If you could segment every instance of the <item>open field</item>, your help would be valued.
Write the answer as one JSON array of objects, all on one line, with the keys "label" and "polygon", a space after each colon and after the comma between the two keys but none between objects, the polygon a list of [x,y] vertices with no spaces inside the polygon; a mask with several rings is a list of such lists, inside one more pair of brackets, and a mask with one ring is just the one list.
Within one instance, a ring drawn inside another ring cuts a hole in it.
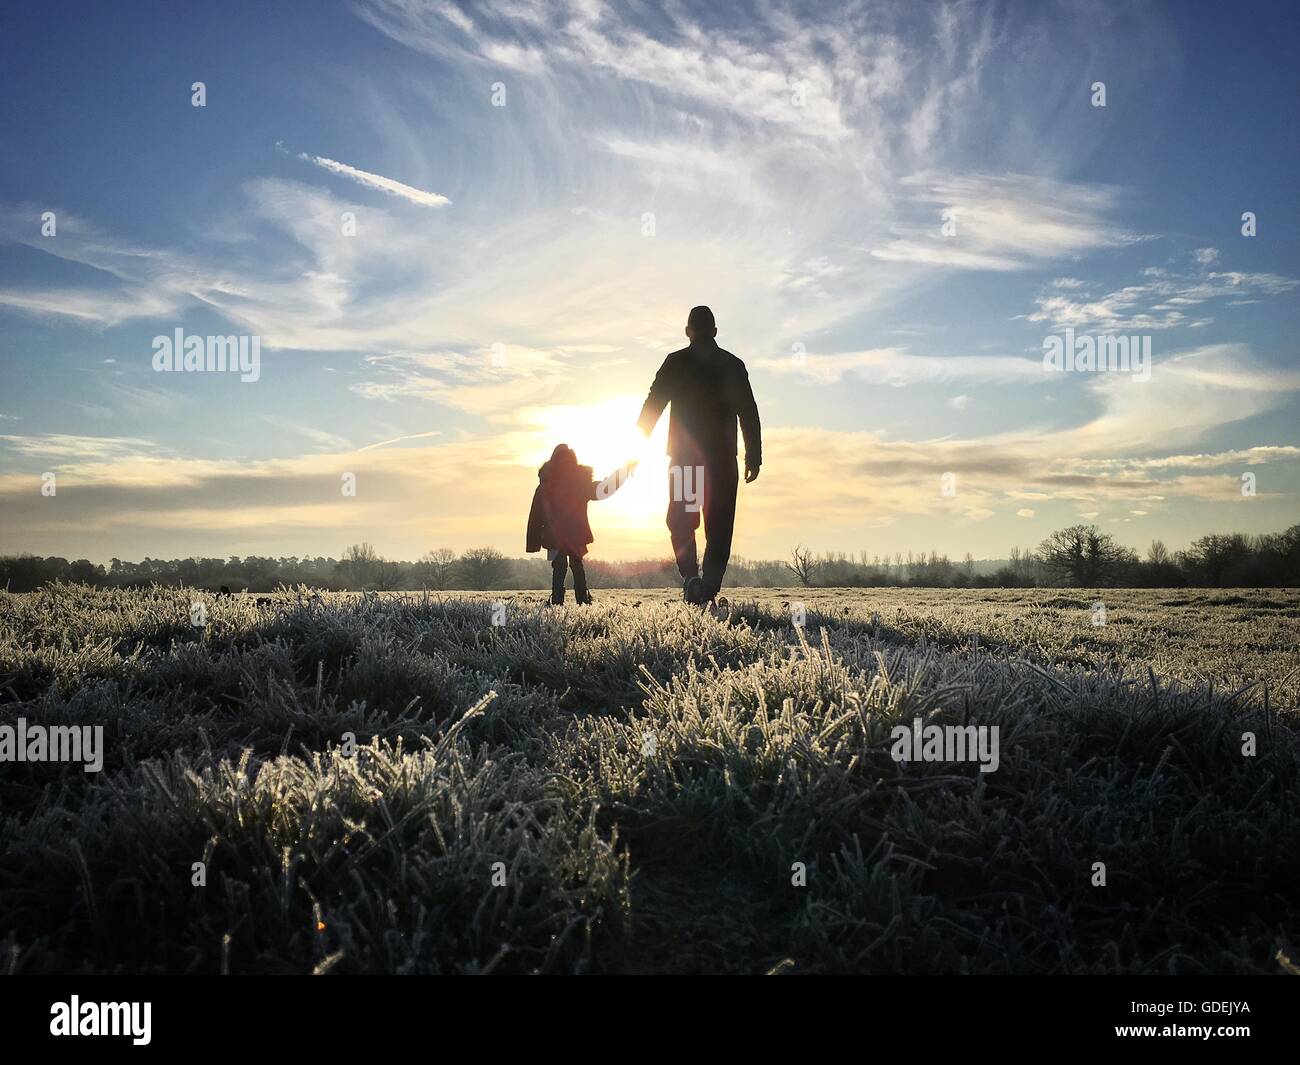
[{"label": "open field", "polygon": [[[1281,972],[1300,951],[1300,594],[1280,591],[741,590],[721,612],[702,614],[657,591],[598,592],[595,607],[550,609],[534,593],[437,596],[282,593],[268,603],[175,591],[99,591],[64,585],[25,595],[0,594],[0,724],[104,726],[103,771],[66,763],[0,763],[0,963],[7,971],[326,972]],[[891,728],[926,723],[999,727],[999,763],[894,761]],[[205,625],[191,624],[194,600],[204,601]],[[807,628],[790,623],[803,603]]]}]

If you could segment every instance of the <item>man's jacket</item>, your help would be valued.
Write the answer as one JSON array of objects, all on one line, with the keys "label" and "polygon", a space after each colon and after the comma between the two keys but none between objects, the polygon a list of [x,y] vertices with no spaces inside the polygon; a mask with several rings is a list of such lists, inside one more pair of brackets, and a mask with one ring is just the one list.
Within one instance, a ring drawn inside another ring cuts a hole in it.
[{"label": "man's jacket", "polygon": [[692,465],[726,461],[737,456],[737,421],[744,438],[747,468],[757,469],[762,463],[760,419],[744,363],[712,340],[700,341],[668,355],[656,375],[637,423],[647,435],[652,431],[666,405],[671,405],[667,452],[675,464]]}]

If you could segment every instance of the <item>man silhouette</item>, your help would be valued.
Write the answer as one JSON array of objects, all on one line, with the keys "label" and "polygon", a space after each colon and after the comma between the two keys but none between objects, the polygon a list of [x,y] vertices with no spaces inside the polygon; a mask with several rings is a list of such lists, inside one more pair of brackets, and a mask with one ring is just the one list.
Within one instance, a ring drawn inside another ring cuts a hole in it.
[{"label": "man silhouette", "polygon": [[[668,446],[670,461],[670,497],[667,522],[686,601],[702,605],[713,600],[720,590],[730,554],[738,484],[736,427],[738,420],[745,444],[745,482],[753,482],[758,476],[762,458],[759,415],[744,363],[716,343],[717,330],[713,312],[704,305],[691,309],[685,330],[690,345],[667,356],[655,377],[637,423],[648,437],[666,406],[671,404]],[[702,578],[698,567],[695,536],[702,514],[706,541]]]}]

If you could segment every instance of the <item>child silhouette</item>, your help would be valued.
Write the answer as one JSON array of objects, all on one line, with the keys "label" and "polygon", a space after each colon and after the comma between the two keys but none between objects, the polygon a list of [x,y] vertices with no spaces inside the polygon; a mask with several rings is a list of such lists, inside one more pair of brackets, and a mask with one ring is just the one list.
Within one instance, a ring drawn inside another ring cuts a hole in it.
[{"label": "child silhouette", "polygon": [[590,501],[608,498],[625,482],[638,463],[629,462],[601,481],[594,480],[592,467],[579,464],[575,452],[565,444],[559,444],[538,471],[539,485],[535,491],[528,521],[526,550],[531,553],[545,547],[552,566],[552,605],[564,603],[567,568],[573,569],[575,601],[579,604],[590,604],[592,599],[588,590],[583,558],[594,539],[587,515],[587,505]]}]

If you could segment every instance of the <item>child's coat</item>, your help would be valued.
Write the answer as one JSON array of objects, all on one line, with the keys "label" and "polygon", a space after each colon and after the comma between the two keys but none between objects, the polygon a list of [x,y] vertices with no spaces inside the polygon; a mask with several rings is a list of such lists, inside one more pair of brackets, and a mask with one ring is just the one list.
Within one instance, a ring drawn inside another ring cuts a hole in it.
[{"label": "child's coat", "polygon": [[602,481],[594,480],[592,467],[579,465],[574,452],[565,445],[559,445],[538,471],[539,484],[534,494],[528,522],[526,550],[531,553],[545,547],[577,559],[585,556],[593,537],[587,514],[587,503],[611,494],[617,489],[630,471],[631,464]]}]

